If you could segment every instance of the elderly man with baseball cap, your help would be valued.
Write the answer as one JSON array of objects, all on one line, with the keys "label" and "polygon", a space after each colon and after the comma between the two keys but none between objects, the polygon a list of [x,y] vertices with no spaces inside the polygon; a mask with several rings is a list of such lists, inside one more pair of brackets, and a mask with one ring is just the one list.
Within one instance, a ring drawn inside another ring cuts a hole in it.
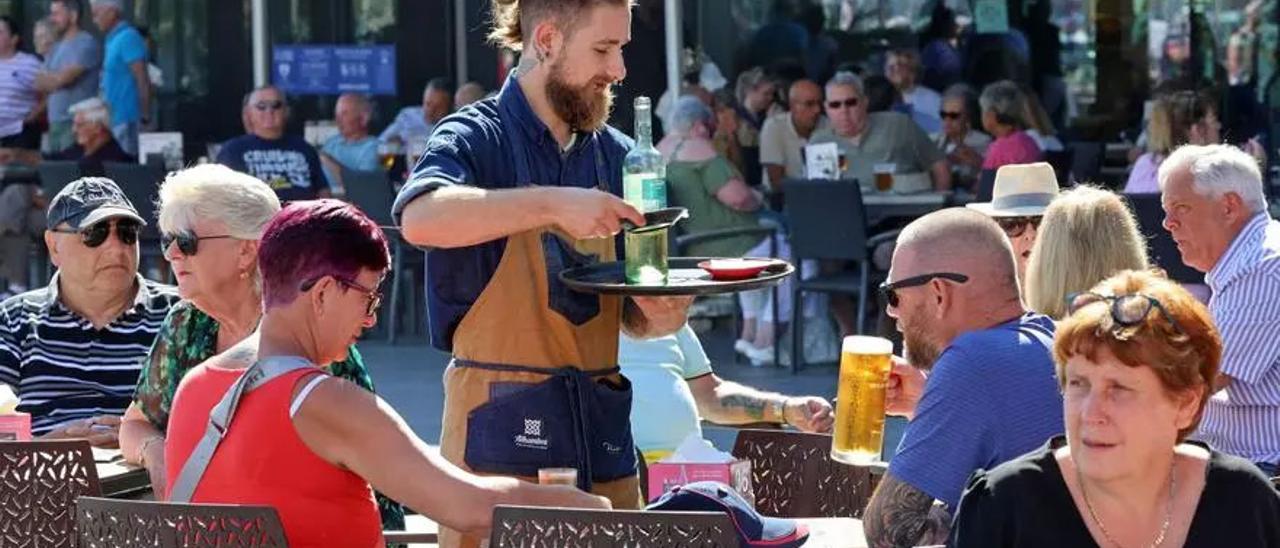
[{"label": "elderly man with baseball cap", "polygon": [[179,299],[175,288],[144,279],[138,273],[138,234],[145,221],[115,183],[107,178],[84,177],[69,184],[51,200],[47,215],[47,229],[44,236],[52,263],[58,268],[47,286],[17,295],[0,303],[0,383],[11,385],[21,400],[18,410],[32,415],[32,434],[47,438],[86,438],[96,446],[116,446],[120,416],[131,401],[142,362],[171,306]]},{"label": "elderly man with baseball cap", "polygon": [[1000,167],[995,176],[991,202],[967,204],[967,207],[977,210],[993,218],[1010,239],[1017,262],[1019,281],[1025,280],[1027,261],[1037,236],[1039,226],[1045,210],[1058,194],[1058,183],[1054,169],[1049,163],[1040,162],[1028,164],[1011,164]]}]

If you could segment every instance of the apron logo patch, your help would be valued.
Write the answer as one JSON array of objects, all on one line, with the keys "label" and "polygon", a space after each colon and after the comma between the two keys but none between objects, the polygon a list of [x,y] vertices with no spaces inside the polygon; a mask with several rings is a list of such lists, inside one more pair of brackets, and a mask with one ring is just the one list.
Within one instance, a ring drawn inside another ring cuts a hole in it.
[{"label": "apron logo patch", "polygon": [[616,455],[622,453],[622,447],[608,443],[609,442],[602,442],[602,446],[604,450],[610,454]]},{"label": "apron logo patch", "polygon": [[542,437],[542,429],[543,421],[540,419],[530,419],[526,418],[524,421],[524,433],[520,435],[515,436],[514,441],[515,445],[524,448],[546,450],[549,444],[547,440]]}]

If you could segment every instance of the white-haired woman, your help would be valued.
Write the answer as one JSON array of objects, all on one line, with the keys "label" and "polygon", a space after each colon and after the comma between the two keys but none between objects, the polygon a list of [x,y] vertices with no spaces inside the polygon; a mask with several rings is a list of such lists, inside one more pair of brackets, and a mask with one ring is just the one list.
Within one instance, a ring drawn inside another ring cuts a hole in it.
[{"label": "white-haired woman", "polygon": [[[682,223],[683,230],[692,233],[760,226],[761,197],[745,183],[741,174],[730,162],[717,152],[712,139],[716,129],[716,117],[709,107],[693,96],[683,96],[677,100],[672,110],[670,131],[657,146],[667,161],[667,182],[672,202],[689,209],[690,217]],[[772,362],[776,327],[772,321],[772,302],[767,291],[741,293],[744,324],[743,331],[735,348],[756,363]],[[757,235],[744,235],[704,242],[690,246],[686,251],[691,256],[729,257],[766,256],[770,254],[770,241]],[[790,290],[779,289],[779,318],[788,318],[790,313]],[[790,253],[780,237],[776,256],[785,257]]]},{"label": "white-haired woman", "polygon": [[[186,371],[248,338],[256,330],[263,311],[257,264],[257,251],[264,227],[282,206],[273,190],[257,178],[217,164],[205,164],[171,174],[159,188],[158,220],[164,254],[177,278],[179,293],[183,300],[175,304],[158,333],[138,382],[134,399],[124,416],[120,434],[120,444],[125,460],[148,468],[157,499],[164,500],[164,447],[170,409],[178,385]],[[330,371],[372,392],[372,382],[354,345],[345,361],[331,365]],[[379,497],[385,529],[402,528],[404,511],[397,504]]]}]

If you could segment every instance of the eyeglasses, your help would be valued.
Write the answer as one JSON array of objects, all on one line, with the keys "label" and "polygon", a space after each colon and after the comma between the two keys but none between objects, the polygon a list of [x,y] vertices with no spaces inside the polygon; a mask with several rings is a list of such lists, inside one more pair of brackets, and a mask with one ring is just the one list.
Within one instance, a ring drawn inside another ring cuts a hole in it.
[{"label": "eyeglasses", "polygon": [[1038,230],[1041,223],[1042,217],[1038,216],[1022,216],[1018,217],[999,217],[994,219],[1009,238],[1017,238],[1023,234],[1028,226],[1033,227]]},{"label": "eyeglasses", "polygon": [[941,111],[940,115],[942,119],[961,119],[964,113],[952,111]]},{"label": "eyeglasses", "polygon": [[192,231],[183,231],[175,233],[166,233],[161,235],[161,248],[162,254],[166,252],[172,243],[176,242],[178,250],[185,256],[195,256],[198,251],[200,241],[205,240],[234,238],[234,236],[228,235],[204,236],[196,236]]},{"label": "eyeglasses", "polygon": [[284,107],[284,102],[278,100],[276,101],[261,101],[254,104],[254,108],[259,111],[265,112],[279,110]]},{"label": "eyeglasses", "polygon": [[827,108],[834,109],[856,107],[859,103],[859,99],[855,97],[842,100],[827,101],[826,104]]},{"label": "eyeglasses", "polygon": [[1180,334],[1186,333],[1156,298],[1140,293],[1121,295],[1105,295],[1089,292],[1071,293],[1066,299],[1068,316],[1094,303],[1104,302],[1110,304],[1110,315],[1115,324],[1123,328],[1129,328],[1142,324],[1153,308],[1158,310],[1165,320]]},{"label": "eyeglasses", "polygon": [[899,298],[896,290],[906,288],[915,287],[924,285],[935,279],[942,279],[958,283],[964,283],[968,281],[969,277],[963,274],[948,272],[940,272],[915,276],[892,282],[885,281],[880,284],[879,291],[883,298],[890,306],[895,308],[899,306]]},{"label": "eyeglasses", "polygon": [[126,245],[133,245],[137,243],[142,224],[130,219],[121,219],[114,222],[109,221],[103,221],[81,229],[59,228],[49,229],[53,232],[68,234],[80,234],[84,245],[90,248],[96,248],[103,244],[111,232],[111,228],[114,223],[116,235],[120,242]]},{"label": "eyeglasses", "polygon": [[[354,289],[365,294],[367,298],[365,316],[370,318],[375,317],[380,306],[382,298],[380,291],[376,288],[369,288],[362,285],[357,282],[335,276],[333,279],[338,283],[349,289]],[[313,288],[321,278],[315,278],[305,282],[298,288],[302,292],[306,292]]]}]

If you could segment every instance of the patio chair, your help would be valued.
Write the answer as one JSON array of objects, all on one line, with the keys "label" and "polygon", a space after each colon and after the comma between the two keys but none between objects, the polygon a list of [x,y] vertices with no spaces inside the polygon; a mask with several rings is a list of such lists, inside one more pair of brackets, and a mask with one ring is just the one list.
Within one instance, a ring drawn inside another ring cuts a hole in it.
[{"label": "patio chair", "polygon": [[[419,291],[422,286],[418,277],[412,274],[425,269],[425,255],[404,241],[391,213],[395,195],[384,171],[356,171],[343,167],[342,174],[347,201],[357,206],[386,231],[392,252],[391,293],[387,310],[387,339],[389,343],[394,343],[398,334],[402,314],[408,317],[411,333],[416,333],[418,326],[422,323],[419,309],[422,299]],[[408,308],[404,309],[407,299]]]},{"label": "patio chair", "polygon": [[[787,190],[786,215],[795,270],[792,328],[791,359],[793,372],[798,372],[804,363],[803,344],[803,294],[810,293],[842,294],[857,296],[856,333],[865,333],[865,319],[872,278],[871,255],[876,245],[896,239],[896,231],[869,237],[865,209],[859,184],[855,181],[809,180],[790,179],[784,183]],[[860,270],[856,273],[819,274],[805,279],[803,262],[807,259],[856,262]]]},{"label": "patio chair", "polygon": [[1169,279],[1181,283],[1204,284],[1204,274],[1186,265],[1183,261],[1171,234],[1163,226],[1164,213],[1159,194],[1128,194],[1123,197],[1133,212],[1138,224],[1139,230],[1146,241],[1151,264],[1164,270]]},{"label": "patio chair", "polygon": [[82,495],[98,496],[101,492],[90,444],[84,440],[59,440],[55,441],[0,441],[0,508],[4,509],[0,522],[0,546],[76,547],[75,522],[75,501]]},{"label": "patio chair", "polygon": [[163,257],[163,252],[160,248],[160,234],[158,226],[156,202],[158,198],[158,189],[166,174],[164,167],[158,164],[141,164],[106,162],[104,166],[105,175],[117,184],[147,224],[139,234],[139,246],[141,258],[145,264],[151,260],[162,275],[161,280],[168,275],[167,263]]},{"label": "patio chair", "polygon": [[1101,184],[1100,177],[1104,159],[1105,149],[1104,143],[1095,141],[1076,141],[1067,144],[1068,149],[1072,151],[1071,170],[1071,181],[1076,184],[1088,183]]},{"label": "patio chair", "polygon": [[756,508],[761,514],[786,518],[809,517],[847,517],[860,518],[880,479],[879,471],[871,467],[850,466],[830,459],[832,436],[781,430],[740,430],[731,454],[738,458],[752,461],[752,477]]},{"label": "patio chair", "polygon": [[1058,151],[1048,151],[1044,152],[1044,161],[1050,164],[1053,168],[1058,182],[1059,188],[1067,188],[1072,185],[1070,178],[1075,149],[1068,147]]},{"label": "patio chair", "polygon": [[494,548],[507,548],[541,546],[553,546],[559,548],[598,548],[648,546],[712,547],[738,546],[739,542],[733,524],[727,514],[718,512],[676,512],[654,511],[598,510],[512,506],[497,506],[494,510],[489,547]]},{"label": "patio chair", "polygon": [[81,174],[79,163],[75,161],[56,161],[48,160],[40,162],[37,166],[42,191],[46,199],[50,200],[69,183],[79,178]]},{"label": "patio chair", "polygon": [[[769,256],[775,258],[778,254],[777,229],[769,226],[754,226],[750,227],[724,229],[682,234],[675,239],[675,246],[678,256],[686,256],[688,248],[695,245],[712,241],[743,236],[756,236],[762,239],[768,238],[770,243],[769,248]],[[776,327],[780,322],[778,306],[778,288],[775,286],[770,289],[770,297],[772,301],[772,321]],[[734,297],[734,325],[738,327],[741,323],[741,310]],[[780,363],[780,345],[774,344],[774,364]],[[740,354],[735,353],[735,359],[741,358]]]},{"label": "patio chair", "polygon": [[232,547],[287,547],[286,538],[276,510],[270,507],[260,506],[212,504],[194,504],[125,500],[94,497],[80,497],[76,504],[76,528],[81,548],[191,548],[209,546]]}]

